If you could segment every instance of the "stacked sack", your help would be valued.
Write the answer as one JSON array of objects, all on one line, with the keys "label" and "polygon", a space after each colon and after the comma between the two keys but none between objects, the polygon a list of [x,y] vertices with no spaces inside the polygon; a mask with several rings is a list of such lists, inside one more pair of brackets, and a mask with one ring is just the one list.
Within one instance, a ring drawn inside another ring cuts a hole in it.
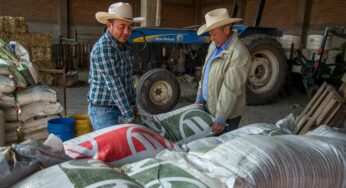
[{"label": "stacked sack", "polygon": [[170,112],[154,115],[142,115],[141,119],[144,125],[157,132],[162,136],[167,139],[172,141],[177,144],[181,144],[190,142],[197,139],[207,137],[211,135],[212,131],[210,126],[213,120],[211,115],[203,110],[203,106],[198,104],[193,104],[175,110]]},{"label": "stacked sack", "polygon": [[8,119],[6,120],[15,121],[14,123],[6,123],[6,143],[12,143],[17,141],[17,128],[21,125],[21,130],[24,134],[24,139],[34,139],[40,141],[44,141],[48,136],[47,122],[51,119],[60,117],[63,110],[62,106],[57,100],[56,91],[52,89],[47,86],[35,86],[16,92],[16,102],[19,106],[20,112],[16,109],[12,109],[5,111],[5,115]]},{"label": "stacked sack", "polygon": [[[38,82],[39,82],[37,69],[30,61],[29,54],[22,45],[16,42],[12,42],[8,45],[4,42],[0,40],[0,108],[3,109],[6,123],[5,124],[5,140],[6,144],[14,143],[23,139],[31,138],[39,140],[44,140],[48,137],[47,124],[48,120],[54,118],[59,117],[61,112],[63,111],[63,107],[57,101],[56,91],[46,86],[37,86]],[[20,126],[21,129],[17,131]]]},{"label": "stacked sack", "polygon": [[[9,43],[11,41],[17,41],[23,45],[25,49],[27,49],[32,61],[34,65],[40,68],[44,68],[48,69],[55,68],[53,61],[53,55],[52,49],[53,43],[53,39],[51,36],[39,33],[32,33],[28,32],[27,25],[24,17],[18,17],[0,16],[0,38],[5,41]],[[47,84],[51,84],[52,80],[52,75],[42,75],[41,79],[43,83]]]},{"label": "stacked sack", "polygon": [[[304,135],[286,135],[274,125],[266,124],[254,124],[249,127],[245,127],[222,135],[225,138],[215,137],[203,138],[187,144],[190,150],[187,152],[163,151],[154,158],[142,160],[135,163],[125,165],[121,168],[125,174],[132,178],[144,187],[220,187],[239,188],[300,187],[346,187],[346,181],[345,175],[346,169],[346,146],[345,139],[346,135],[344,130],[335,130],[326,126],[322,126]],[[267,134],[273,131],[279,134]]]}]

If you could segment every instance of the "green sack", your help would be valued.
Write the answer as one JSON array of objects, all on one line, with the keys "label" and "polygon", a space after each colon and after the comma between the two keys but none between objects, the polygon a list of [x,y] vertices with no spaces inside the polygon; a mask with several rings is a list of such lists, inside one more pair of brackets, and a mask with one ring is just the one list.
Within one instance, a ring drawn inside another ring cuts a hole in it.
[{"label": "green sack", "polygon": [[40,171],[17,183],[12,186],[15,187],[28,187],[32,188],[53,187],[61,187],[65,188],[76,187],[119,187],[138,188],[142,188],[141,185],[125,175],[118,172],[108,166],[104,163],[100,161],[92,159],[86,159],[82,160],[73,160],[62,163],[48,168]]},{"label": "green sack", "polygon": [[191,141],[210,136],[212,132],[211,127],[212,120],[212,116],[203,110],[203,106],[201,105],[193,104],[188,106],[166,113],[156,115],[152,115],[142,116],[142,120],[146,126],[160,133],[163,137],[172,141],[176,143],[187,143]]},{"label": "green sack", "polygon": [[174,163],[157,159],[146,159],[141,161],[127,165],[122,167],[123,172],[140,183],[147,188],[165,187],[184,188],[203,188],[209,187],[198,178],[193,175],[189,172],[175,165]]}]

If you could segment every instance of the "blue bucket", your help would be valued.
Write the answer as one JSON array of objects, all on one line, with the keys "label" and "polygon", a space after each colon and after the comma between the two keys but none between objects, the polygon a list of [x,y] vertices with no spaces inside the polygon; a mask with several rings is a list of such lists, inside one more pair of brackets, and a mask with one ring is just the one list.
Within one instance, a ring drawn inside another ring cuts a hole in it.
[{"label": "blue bucket", "polygon": [[49,133],[51,133],[59,137],[62,141],[66,141],[73,138],[74,136],[74,128],[75,120],[72,118],[56,118],[48,121],[48,129]]}]

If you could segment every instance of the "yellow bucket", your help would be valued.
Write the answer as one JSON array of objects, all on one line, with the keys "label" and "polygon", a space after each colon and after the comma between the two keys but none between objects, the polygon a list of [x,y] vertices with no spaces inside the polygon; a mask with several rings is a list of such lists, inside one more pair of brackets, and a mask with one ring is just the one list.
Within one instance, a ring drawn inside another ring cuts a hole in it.
[{"label": "yellow bucket", "polygon": [[86,114],[75,114],[77,115],[72,115],[71,118],[75,119],[75,137],[83,135],[87,133],[92,132],[92,129],[91,122],[88,115]]}]

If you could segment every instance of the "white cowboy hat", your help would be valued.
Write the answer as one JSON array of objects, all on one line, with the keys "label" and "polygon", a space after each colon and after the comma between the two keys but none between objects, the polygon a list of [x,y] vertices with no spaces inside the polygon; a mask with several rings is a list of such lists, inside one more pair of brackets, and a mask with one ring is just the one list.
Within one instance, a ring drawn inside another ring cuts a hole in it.
[{"label": "white cowboy hat", "polygon": [[108,12],[97,12],[95,16],[97,21],[103,24],[107,24],[107,20],[112,19],[117,19],[126,20],[132,22],[136,22],[137,18],[133,18],[132,8],[130,4],[121,2],[120,2],[112,4],[108,9]]},{"label": "white cowboy hat", "polygon": [[219,8],[221,9],[216,9],[209,12],[205,15],[206,24],[203,25],[198,29],[197,34],[198,35],[204,34],[203,33],[219,27],[236,22],[243,20],[239,18],[230,18],[229,15],[228,10],[225,8]]}]

